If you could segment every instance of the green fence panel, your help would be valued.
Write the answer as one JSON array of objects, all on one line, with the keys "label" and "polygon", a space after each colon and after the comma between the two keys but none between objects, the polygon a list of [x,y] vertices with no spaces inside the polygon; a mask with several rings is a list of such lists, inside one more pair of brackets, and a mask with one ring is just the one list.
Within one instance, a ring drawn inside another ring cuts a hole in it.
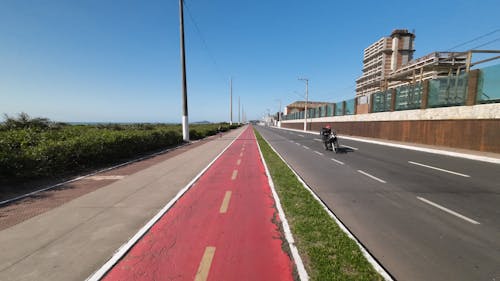
[{"label": "green fence panel", "polygon": [[465,105],[467,93],[468,78],[468,74],[465,73],[457,76],[452,76],[430,80],[429,82],[428,107],[443,107],[450,106]]},{"label": "green fence panel", "polygon": [[421,83],[413,85],[406,85],[396,88],[395,105],[395,110],[402,110],[417,109],[421,107],[422,96],[423,88]]},{"label": "green fence panel", "polygon": [[372,95],[372,101],[373,105],[372,112],[384,112],[391,111],[392,94],[392,90],[386,90],[388,91],[380,92],[376,93]]},{"label": "green fence panel", "polygon": [[339,102],[335,104],[335,114],[333,115],[338,116],[342,116],[343,114],[343,102]]},{"label": "green fence panel", "polygon": [[493,66],[487,67],[480,70],[478,85],[477,99],[477,103],[495,103],[500,102],[500,65],[495,65]]},{"label": "green fence panel", "polygon": [[345,116],[346,115],[354,115],[355,113],[355,100],[354,98],[352,99],[346,100]]},{"label": "green fence panel", "polygon": [[327,105],[326,115],[329,117],[334,115],[333,108],[333,104],[328,104],[330,105]]},{"label": "green fence panel", "polygon": [[326,106],[321,106],[320,109],[320,117],[324,117],[326,116],[327,106],[325,105]]}]

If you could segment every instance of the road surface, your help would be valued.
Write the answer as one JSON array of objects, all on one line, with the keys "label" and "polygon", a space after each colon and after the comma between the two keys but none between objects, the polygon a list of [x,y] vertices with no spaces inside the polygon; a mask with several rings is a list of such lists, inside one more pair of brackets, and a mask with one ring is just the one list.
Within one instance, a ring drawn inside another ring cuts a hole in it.
[{"label": "road surface", "polygon": [[319,196],[327,205],[395,278],[399,280],[500,280],[500,165],[344,139],[340,138],[341,153],[324,151],[319,135],[259,126],[258,130],[263,136]]}]

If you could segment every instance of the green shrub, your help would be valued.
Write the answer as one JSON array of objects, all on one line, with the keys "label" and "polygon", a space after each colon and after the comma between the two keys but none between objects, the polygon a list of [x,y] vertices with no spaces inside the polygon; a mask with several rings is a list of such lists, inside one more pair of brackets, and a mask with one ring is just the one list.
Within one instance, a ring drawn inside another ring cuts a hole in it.
[{"label": "green shrub", "polygon": [[[133,124],[129,125],[117,124],[93,125],[68,125],[60,123],[56,126],[10,126],[9,129],[0,130],[0,178],[26,178],[47,177],[96,167],[117,162],[124,159],[135,157],[142,154],[180,144],[183,140],[180,125],[149,124]],[[230,129],[229,124],[208,124],[206,125],[192,125],[190,131],[191,140],[200,139],[217,133],[217,129],[221,125],[221,131]]]}]

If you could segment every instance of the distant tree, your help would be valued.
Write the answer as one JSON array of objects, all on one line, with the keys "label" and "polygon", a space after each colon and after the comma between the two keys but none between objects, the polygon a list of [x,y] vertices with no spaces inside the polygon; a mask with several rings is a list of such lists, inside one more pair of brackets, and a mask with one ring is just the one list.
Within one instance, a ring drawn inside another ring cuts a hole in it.
[{"label": "distant tree", "polygon": [[44,129],[49,128],[54,123],[49,120],[51,119],[38,117],[36,118],[31,118],[26,112],[20,112],[17,117],[12,117],[7,114],[4,114],[4,118],[3,127],[8,130],[13,129],[33,128]]}]

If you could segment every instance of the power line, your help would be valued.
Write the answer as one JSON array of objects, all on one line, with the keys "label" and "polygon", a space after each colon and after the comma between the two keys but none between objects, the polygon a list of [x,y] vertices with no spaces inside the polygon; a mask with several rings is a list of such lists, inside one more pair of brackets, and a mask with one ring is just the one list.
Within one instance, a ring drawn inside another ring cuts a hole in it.
[{"label": "power line", "polygon": [[472,49],[477,49],[481,47],[485,46],[500,40],[500,36],[499,38],[497,38],[493,40],[487,42],[483,44],[473,47]]},{"label": "power line", "polygon": [[[497,29],[492,31],[477,37],[455,46],[447,50],[448,51],[450,51],[458,47],[464,46],[465,45],[483,38],[495,33],[499,31],[500,31],[500,29]],[[476,46],[475,48],[471,48],[473,49],[477,48]],[[497,38],[496,40],[498,40]]]},{"label": "power line", "polygon": [[192,14],[189,7],[188,3],[185,0],[184,2],[188,15],[192,22],[194,26],[196,31],[200,38],[204,47],[216,69],[223,77],[222,71],[221,71],[215,58],[212,54],[204,37],[201,31]]}]

